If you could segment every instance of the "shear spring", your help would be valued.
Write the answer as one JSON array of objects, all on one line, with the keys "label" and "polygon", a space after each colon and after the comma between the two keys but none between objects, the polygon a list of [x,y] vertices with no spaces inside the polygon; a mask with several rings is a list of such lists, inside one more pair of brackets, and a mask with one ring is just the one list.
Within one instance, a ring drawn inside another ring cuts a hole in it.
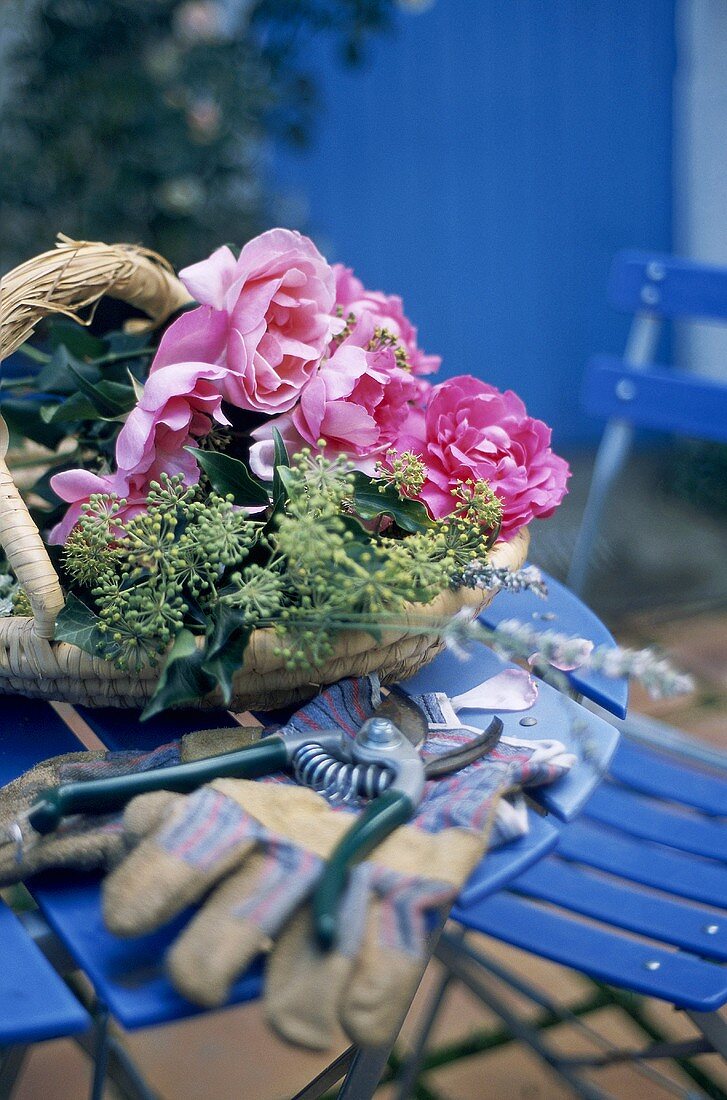
[{"label": "shear spring", "polygon": [[293,755],[292,766],[297,781],[323,795],[328,801],[354,805],[365,799],[371,799],[379,796],[391,785],[393,772],[383,764],[356,764],[341,760],[329,753],[316,743],[308,743],[299,747]]}]

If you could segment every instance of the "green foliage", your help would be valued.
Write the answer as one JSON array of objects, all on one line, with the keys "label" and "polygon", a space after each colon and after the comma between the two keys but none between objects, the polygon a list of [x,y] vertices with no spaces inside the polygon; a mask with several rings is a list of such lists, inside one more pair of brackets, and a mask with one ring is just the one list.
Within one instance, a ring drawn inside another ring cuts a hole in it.
[{"label": "green foliage", "polygon": [[[48,485],[53,473],[80,466],[95,473],[105,473],[112,467],[117,437],[127,414],[138,400],[138,390],[146,378],[156,345],[148,336],[129,336],[115,331],[102,338],[94,337],[81,325],[61,319],[55,319],[45,327],[44,336],[49,349],[47,353],[23,346],[18,351],[44,363],[37,374],[4,379],[0,395],[0,411],[5,418],[14,441],[30,440],[56,452],[33,491],[50,505],[40,517],[43,526],[51,526],[63,509]],[[72,441],[73,450],[59,449],[64,440]]]},{"label": "green foliage", "polygon": [[246,465],[238,459],[220,452],[199,449],[188,447],[207,477],[213,489],[223,495],[231,494],[235,505],[243,507],[264,506],[268,505],[268,493],[264,486],[251,475]]},{"label": "green foliage", "polygon": [[235,238],[243,241],[282,219],[262,170],[271,140],[305,143],[317,105],[315,72],[306,50],[313,37],[327,36],[340,46],[346,63],[358,62],[371,35],[391,26],[392,0],[123,0],[6,0],[1,14],[15,42],[3,64],[10,88],[0,114],[0,223],[0,270],[51,246],[57,229],[84,239],[143,241],[180,266],[208,254],[211,241],[225,241],[233,225]]},{"label": "green foliage", "polygon": [[358,471],[354,477],[354,488],[353,501],[356,514],[365,520],[377,520],[381,517],[387,516],[394,520],[401,530],[412,533],[421,532],[432,528],[434,524],[422,502],[401,496],[394,485],[383,482],[377,483]]},{"label": "green foliage", "polygon": [[99,618],[90,608],[72,593],[67,596],[65,606],[56,619],[55,628],[55,640],[67,642],[96,657],[104,644],[104,639],[99,629]]},{"label": "green foliage", "polygon": [[661,480],[664,488],[668,493],[687,501],[711,516],[727,516],[727,445],[716,442],[692,440],[679,442],[669,450],[665,462],[665,470]]}]

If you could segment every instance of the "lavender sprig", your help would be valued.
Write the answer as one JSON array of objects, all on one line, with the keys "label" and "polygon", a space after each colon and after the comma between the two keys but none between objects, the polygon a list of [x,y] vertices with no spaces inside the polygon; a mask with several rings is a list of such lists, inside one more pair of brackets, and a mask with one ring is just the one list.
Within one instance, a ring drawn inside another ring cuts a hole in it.
[{"label": "lavender sprig", "polygon": [[546,583],[538,568],[532,565],[512,571],[504,567],[498,567],[478,560],[470,563],[452,577],[452,583],[455,588],[463,587],[484,590],[492,588],[517,593],[528,591],[541,598],[545,598],[548,592]]},{"label": "lavender sprig", "polygon": [[529,624],[514,619],[502,621],[496,628],[489,628],[476,621],[472,623],[466,616],[458,615],[453,618],[443,632],[446,643],[456,651],[461,651],[467,643],[475,641],[490,645],[508,656],[527,660],[536,654],[557,669],[577,668],[601,673],[612,678],[631,677],[642,683],[652,697],[657,698],[672,696],[693,691],[695,685],[692,677],[678,670],[662,655],[650,648],[638,650],[622,647],[594,646],[588,640],[550,631],[541,631]]}]

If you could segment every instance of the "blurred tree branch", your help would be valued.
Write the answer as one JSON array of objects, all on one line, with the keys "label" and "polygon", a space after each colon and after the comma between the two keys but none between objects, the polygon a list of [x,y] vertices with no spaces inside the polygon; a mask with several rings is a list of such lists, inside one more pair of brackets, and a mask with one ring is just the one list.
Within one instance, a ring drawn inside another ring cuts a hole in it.
[{"label": "blurred tree branch", "polygon": [[215,244],[230,240],[240,243],[275,222],[278,206],[267,176],[272,143],[281,140],[303,145],[308,139],[318,104],[315,75],[306,63],[306,48],[314,35],[325,34],[335,43],[345,64],[360,63],[371,35],[391,29],[394,0],[7,0],[2,18],[13,31],[4,60],[4,94],[0,110],[0,172],[1,270],[52,245],[57,230],[85,239],[142,241],[181,265],[206,255]]}]

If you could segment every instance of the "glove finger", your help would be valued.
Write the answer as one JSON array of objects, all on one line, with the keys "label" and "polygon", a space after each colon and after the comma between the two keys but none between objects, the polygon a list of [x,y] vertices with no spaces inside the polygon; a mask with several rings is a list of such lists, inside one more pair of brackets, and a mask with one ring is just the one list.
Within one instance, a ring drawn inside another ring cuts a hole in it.
[{"label": "glove finger", "polygon": [[565,746],[559,741],[548,739],[532,741],[511,737],[502,738],[496,750],[497,757],[508,765],[512,783],[523,788],[548,784],[559,778],[569,770],[576,761],[576,757],[565,750]]},{"label": "glove finger", "polygon": [[124,810],[123,819],[123,826],[129,848],[135,847],[140,841],[160,827],[166,817],[170,816],[174,802],[181,806],[184,802],[184,796],[168,791],[157,791],[137,796],[130,801]]},{"label": "glove finger", "polygon": [[341,1009],[341,1023],[352,1041],[363,1046],[382,1046],[393,1042],[416,992],[428,960],[427,913],[453,900],[454,890],[450,885],[401,875],[377,868],[374,874],[375,895],[370,905],[362,946],[353,975],[347,985]]},{"label": "glove finger", "polygon": [[316,942],[310,908],[306,907],[287,924],[273,947],[266,971],[265,1008],[269,1023],[285,1040],[312,1049],[329,1049],[333,1044],[337,1030],[340,1004],[363,939],[365,918],[369,892],[367,864],[354,869],[339,914],[339,939],[334,950],[326,953],[321,951]]},{"label": "glove finger", "polygon": [[261,826],[234,801],[212,787],[203,787],[189,796],[171,801],[169,814],[158,829],[142,841],[106,880],[103,893],[104,918],[109,929],[119,936],[139,935],[159,927],[201,897],[217,882],[245,859],[261,837]]},{"label": "glove finger", "polygon": [[227,878],[213,893],[174,944],[167,958],[168,972],[175,987],[190,1000],[208,1007],[219,1005],[227,1001],[233,983],[276,934],[283,923],[309,893],[320,874],[321,860],[289,844],[274,841],[254,853],[247,859],[243,868]]}]

